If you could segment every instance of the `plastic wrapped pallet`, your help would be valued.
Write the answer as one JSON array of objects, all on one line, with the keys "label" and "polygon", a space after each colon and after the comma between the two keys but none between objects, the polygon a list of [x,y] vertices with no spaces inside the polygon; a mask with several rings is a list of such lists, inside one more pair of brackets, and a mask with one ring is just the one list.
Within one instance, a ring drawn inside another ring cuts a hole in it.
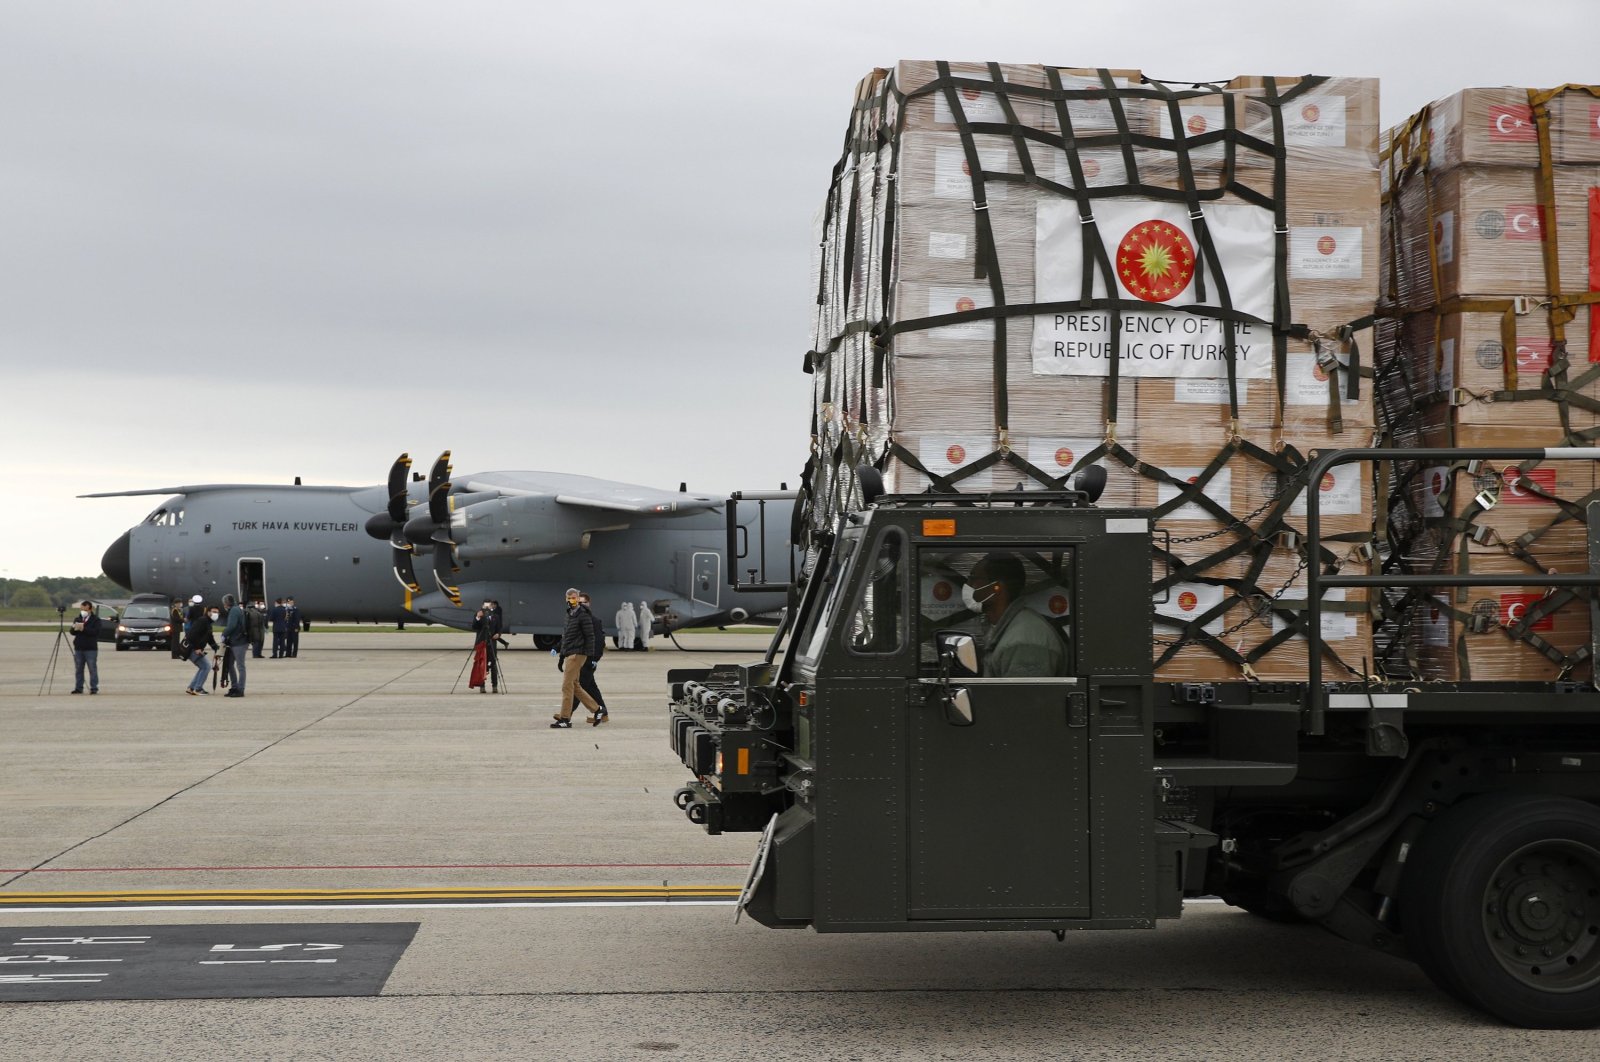
[{"label": "plastic wrapped pallet", "polygon": [[[1600,88],[1568,86],[1555,90],[1469,89],[1431,105],[1385,136],[1382,324],[1377,351],[1379,404],[1387,436],[1401,446],[1510,447],[1593,445],[1600,432],[1600,353],[1593,307],[1600,279]],[[1377,643],[1385,664],[1427,679],[1546,679],[1589,675],[1590,594],[1537,586],[1538,575],[1588,570],[1586,505],[1599,496],[1596,467],[1589,462],[1475,462],[1444,466],[1402,461],[1386,471],[1390,566],[1398,572],[1507,575],[1508,587],[1418,591],[1395,601]]]},{"label": "plastic wrapped pallet", "polygon": [[[992,491],[1059,486],[1090,461],[1108,468],[1103,504],[1155,506],[1163,542],[1155,561],[1156,673],[1168,679],[1302,678],[1305,672],[1304,565],[1366,570],[1372,556],[1372,482],[1357,470],[1334,477],[1326,548],[1313,560],[1304,556],[1301,470],[1315,448],[1370,444],[1376,425],[1367,352],[1380,249],[1376,82],[1343,78],[1238,78],[1220,85],[1168,85],[1133,71],[905,61],[862,80],[818,232],[816,327],[806,365],[816,378],[807,520],[821,530],[859,501],[853,470],[860,463],[882,468],[890,491]],[[1370,649],[1366,597],[1354,592],[1323,615],[1337,674],[1353,673]]]}]

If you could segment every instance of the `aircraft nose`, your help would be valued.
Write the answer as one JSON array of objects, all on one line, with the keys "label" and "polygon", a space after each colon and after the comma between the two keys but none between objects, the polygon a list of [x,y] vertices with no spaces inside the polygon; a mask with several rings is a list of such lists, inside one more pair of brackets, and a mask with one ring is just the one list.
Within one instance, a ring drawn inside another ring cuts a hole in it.
[{"label": "aircraft nose", "polygon": [[131,529],[126,531],[107,549],[102,558],[102,569],[105,575],[120,586],[131,591],[133,589],[131,577]]}]

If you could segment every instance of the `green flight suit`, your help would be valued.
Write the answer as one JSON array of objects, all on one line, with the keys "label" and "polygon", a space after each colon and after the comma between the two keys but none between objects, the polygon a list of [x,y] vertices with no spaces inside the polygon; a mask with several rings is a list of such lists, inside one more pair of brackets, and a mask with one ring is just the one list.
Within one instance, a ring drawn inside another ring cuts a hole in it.
[{"label": "green flight suit", "polygon": [[1066,677],[1069,665],[1067,647],[1062,636],[1048,621],[1021,602],[1013,602],[983,640],[983,677]]}]

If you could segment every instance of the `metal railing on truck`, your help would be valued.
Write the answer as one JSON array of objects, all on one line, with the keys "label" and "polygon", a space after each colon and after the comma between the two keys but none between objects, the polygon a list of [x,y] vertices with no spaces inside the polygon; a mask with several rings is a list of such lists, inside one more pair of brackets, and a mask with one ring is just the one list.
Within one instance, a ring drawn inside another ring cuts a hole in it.
[{"label": "metal railing on truck", "polygon": [[[1364,588],[1380,589],[1495,586],[1600,587],[1600,502],[1589,503],[1589,569],[1587,573],[1388,574],[1370,575],[1323,574],[1317,562],[1307,565],[1307,608],[1304,618],[1309,649],[1307,733],[1314,735],[1325,734],[1328,689],[1324,683],[1320,640],[1323,589]],[[1334,466],[1363,461],[1403,460],[1425,464],[1451,464],[1464,461],[1600,461],[1600,448],[1572,447],[1524,448],[1388,448],[1344,449],[1317,453],[1307,469],[1306,556],[1317,558],[1320,550],[1320,491],[1313,489]],[[1600,649],[1595,643],[1600,633],[1591,626],[1591,653]]]},{"label": "metal railing on truck", "polygon": [[[787,570],[787,577],[777,582],[768,571],[769,560],[767,548],[768,503],[782,501],[796,502],[800,492],[783,489],[776,491],[736,491],[731,494],[725,506],[726,526],[727,581],[731,589],[737,592],[758,593],[783,593],[788,591],[796,581],[797,574],[793,548],[787,549],[783,562]],[[756,534],[759,548],[756,565],[742,570],[749,576],[747,582],[740,579],[740,564],[750,559],[749,531],[737,520],[740,502],[753,502],[757,504]]]}]

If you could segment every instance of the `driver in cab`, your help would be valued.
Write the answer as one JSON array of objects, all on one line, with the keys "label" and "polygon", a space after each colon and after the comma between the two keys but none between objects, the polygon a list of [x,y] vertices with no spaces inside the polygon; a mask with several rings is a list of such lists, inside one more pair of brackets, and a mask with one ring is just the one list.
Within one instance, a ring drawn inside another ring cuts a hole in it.
[{"label": "driver in cab", "polygon": [[1065,677],[1069,666],[1067,647],[1062,635],[1043,617],[1020,601],[1026,585],[1026,573],[1021,559],[1011,553],[994,553],[983,558],[973,568],[963,594],[967,607],[983,616],[987,629],[982,641],[982,676],[999,678],[1028,677]]}]

